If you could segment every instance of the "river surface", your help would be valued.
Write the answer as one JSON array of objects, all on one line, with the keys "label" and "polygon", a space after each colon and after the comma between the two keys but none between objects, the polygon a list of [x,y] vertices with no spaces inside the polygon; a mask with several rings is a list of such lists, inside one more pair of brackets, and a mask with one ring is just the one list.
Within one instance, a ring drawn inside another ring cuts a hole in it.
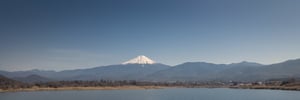
[{"label": "river surface", "polygon": [[136,90],[85,90],[51,91],[46,91],[24,92],[12,92],[0,93],[0,100],[300,100],[300,91],[294,91],[272,90],[265,90],[243,89],[238,89],[216,88],[212,88],[214,89],[208,88],[168,88],[166,89],[158,89]]}]

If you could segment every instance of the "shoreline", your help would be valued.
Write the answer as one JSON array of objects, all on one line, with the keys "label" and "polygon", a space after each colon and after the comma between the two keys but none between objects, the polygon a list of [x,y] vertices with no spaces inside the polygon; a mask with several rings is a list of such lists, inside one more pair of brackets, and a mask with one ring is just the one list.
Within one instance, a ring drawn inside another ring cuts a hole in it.
[{"label": "shoreline", "polygon": [[280,90],[295,91],[300,91],[300,87],[298,86],[287,87],[283,86],[233,86],[228,88],[237,89],[250,89],[265,90]]},{"label": "shoreline", "polygon": [[262,90],[279,90],[296,91],[300,91],[300,87],[291,87],[273,86],[222,86],[218,87],[214,86],[198,86],[194,87],[176,86],[104,86],[102,87],[61,87],[57,88],[43,87],[22,88],[18,89],[10,89],[6,90],[0,89],[0,93],[13,92],[30,92],[47,91],[60,91],[77,90],[141,90],[154,89],[158,89],[175,88],[220,88],[237,89],[245,89]]},{"label": "shoreline", "polygon": [[65,87],[53,88],[47,87],[43,88],[39,87],[27,88],[14,89],[10,89],[6,90],[0,89],[0,93],[7,92],[26,92],[43,91],[59,91],[76,90],[140,90],[153,89],[157,89],[172,88],[176,88],[174,87],[158,86],[106,86],[102,87]]}]

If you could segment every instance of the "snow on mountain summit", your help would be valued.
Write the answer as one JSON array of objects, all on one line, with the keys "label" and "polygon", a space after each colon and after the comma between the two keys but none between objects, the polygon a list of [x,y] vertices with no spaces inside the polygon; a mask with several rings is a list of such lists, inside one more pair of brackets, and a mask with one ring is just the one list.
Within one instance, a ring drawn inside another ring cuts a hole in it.
[{"label": "snow on mountain summit", "polygon": [[123,63],[121,64],[154,64],[155,62],[149,58],[143,55],[139,55],[141,56],[137,56],[137,57]]}]

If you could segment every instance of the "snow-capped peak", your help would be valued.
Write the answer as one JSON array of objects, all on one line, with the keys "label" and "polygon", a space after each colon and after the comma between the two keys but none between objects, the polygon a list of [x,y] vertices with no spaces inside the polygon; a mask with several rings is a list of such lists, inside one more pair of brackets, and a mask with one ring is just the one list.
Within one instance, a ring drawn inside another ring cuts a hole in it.
[{"label": "snow-capped peak", "polygon": [[141,56],[137,56],[137,57],[123,63],[121,64],[154,64],[155,62],[149,58],[143,55],[139,55]]}]

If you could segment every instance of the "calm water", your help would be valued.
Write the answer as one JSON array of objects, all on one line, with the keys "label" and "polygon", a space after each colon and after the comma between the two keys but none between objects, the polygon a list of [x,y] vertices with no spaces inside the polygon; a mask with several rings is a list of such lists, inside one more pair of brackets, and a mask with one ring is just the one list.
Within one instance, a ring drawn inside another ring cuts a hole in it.
[{"label": "calm water", "polygon": [[20,92],[0,93],[0,100],[300,100],[300,91],[292,91],[270,90],[258,90],[236,89],[229,89],[221,88],[217,89],[195,88],[172,88],[170,89],[161,89],[139,90],[95,90],[73,91],[50,91],[28,92]]}]

